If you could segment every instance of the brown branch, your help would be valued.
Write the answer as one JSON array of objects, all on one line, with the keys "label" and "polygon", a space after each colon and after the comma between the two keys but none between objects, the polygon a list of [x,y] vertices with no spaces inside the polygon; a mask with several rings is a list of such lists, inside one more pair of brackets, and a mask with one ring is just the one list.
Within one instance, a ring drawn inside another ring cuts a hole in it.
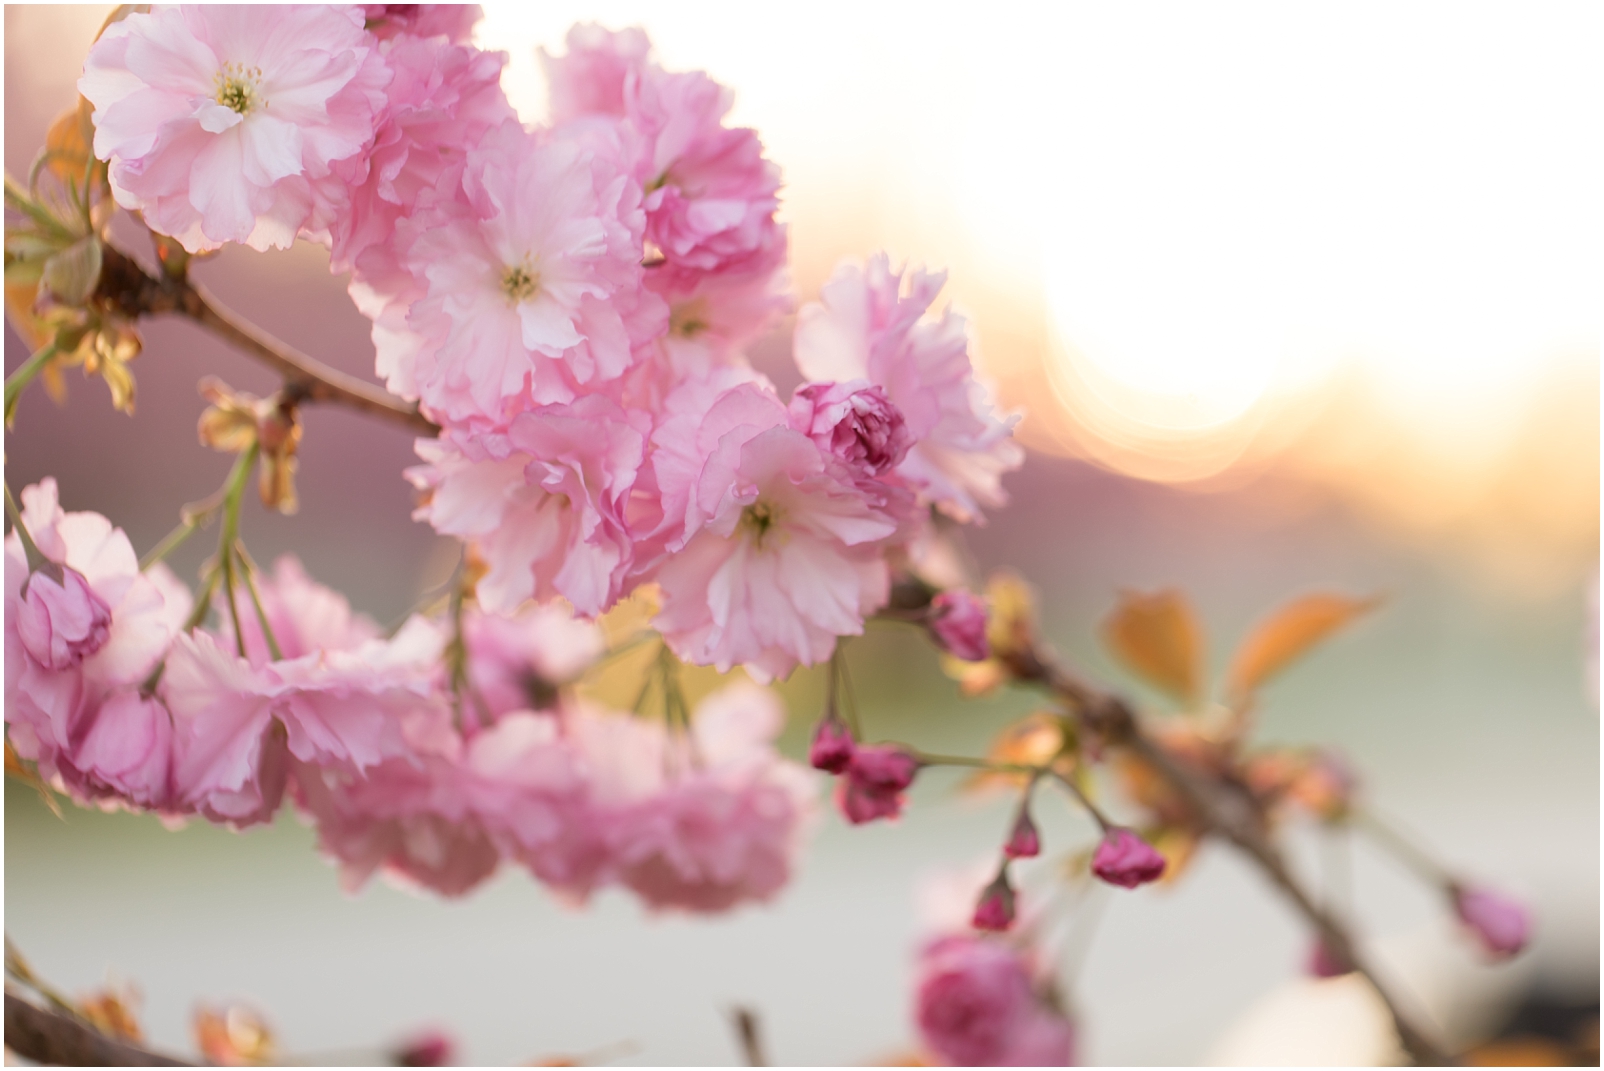
[{"label": "brown branch", "polygon": [[1009,665],[1018,679],[1037,684],[1058,695],[1077,712],[1085,725],[1111,745],[1126,748],[1154,770],[1187,804],[1204,831],[1221,835],[1250,857],[1316,931],[1331,956],[1362,974],[1373,986],[1387,1008],[1403,1047],[1419,1066],[1440,1066],[1451,1062],[1435,1043],[1409,1019],[1358,951],[1355,940],[1342,921],[1319,905],[1293,873],[1270,837],[1268,826],[1256,801],[1242,786],[1225,777],[1214,777],[1166,749],[1143,730],[1137,717],[1120,697],[1103,692],[1067,671],[1039,646],[1013,654]]},{"label": "brown branch", "polygon": [[334,369],[269,335],[227,310],[187,277],[169,275],[153,276],[123,252],[106,244],[101,279],[96,296],[130,318],[161,313],[176,313],[196,322],[284,376],[287,395],[294,400],[338,404],[388,420],[427,435],[438,435],[439,429],[412,404],[397,398],[378,386]]},{"label": "brown branch", "polygon": [[768,1065],[764,1054],[758,1017],[755,1011],[745,1006],[734,1006],[730,1011],[732,1022],[736,1030],[746,1067],[764,1067]]},{"label": "brown branch", "polygon": [[72,1066],[192,1066],[186,1062],[157,1054],[109,1037],[64,1014],[41,1008],[8,992],[5,996],[4,1044],[6,1048],[37,1063]]}]

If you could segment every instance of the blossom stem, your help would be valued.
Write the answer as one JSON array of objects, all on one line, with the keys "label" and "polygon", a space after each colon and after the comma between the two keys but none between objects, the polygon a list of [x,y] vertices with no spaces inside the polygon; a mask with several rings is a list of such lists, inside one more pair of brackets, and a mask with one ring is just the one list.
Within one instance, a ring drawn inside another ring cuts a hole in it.
[{"label": "blossom stem", "polygon": [[1370,836],[1385,848],[1395,857],[1426,880],[1447,887],[1455,885],[1457,880],[1446,868],[1432,858],[1411,839],[1367,809],[1355,808],[1353,812],[1355,819]]},{"label": "blossom stem", "polygon": [[1048,773],[1069,791],[1094,819],[1102,833],[1107,834],[1113,825],[1073,779],[1055,770],[1048,769]]},{"label": "blossom stem", "polygon": [[225,486],[223,504],[223,519],[218,556],[225,596],[234,630],[237,650],[240,657],[246,657],[244,636],[235,596],[235,563],[234,546],[238,538],[239,515],[242,504],[244,487],[259,450],[259,444],[253,441],[239,456]]},{"label": "blossom stem", "polygon": [[255,564],[246,553],[241,541],[236,540],[233,549],[237,562],[240,566],[259,624],[273,660],[280,661],[284,657],[264,609],[255,580],[257,570]]},{"label": "blossom stem", "polygon": [[22,545],[30,573],[43,571],[59,583],[64,583],[64,575],[60,566],[49,559],[40,550],[28,531],[7,483],[4,490],[6,512]]},{"label": "blossom stem", "polygon": [[57,342],[53,339],[40,348],[22,365],[5,380],[4,395],[4,424],[9,428],[13,421],[18,401],[23,391],[53,358],[58,354]]}]

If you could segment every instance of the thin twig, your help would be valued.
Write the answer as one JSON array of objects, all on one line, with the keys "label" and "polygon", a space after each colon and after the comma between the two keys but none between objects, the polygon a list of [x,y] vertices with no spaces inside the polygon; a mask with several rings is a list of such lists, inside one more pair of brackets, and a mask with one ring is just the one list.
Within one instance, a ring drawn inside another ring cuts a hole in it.
[{"label": "thin twig", "polygon": [[755,1011],[748,1007],[736,1005],[730,1009],[731,1018],[737,1034],[746,1066],[757,1067],[768,1066],[763,1049],[758,1017]]}]

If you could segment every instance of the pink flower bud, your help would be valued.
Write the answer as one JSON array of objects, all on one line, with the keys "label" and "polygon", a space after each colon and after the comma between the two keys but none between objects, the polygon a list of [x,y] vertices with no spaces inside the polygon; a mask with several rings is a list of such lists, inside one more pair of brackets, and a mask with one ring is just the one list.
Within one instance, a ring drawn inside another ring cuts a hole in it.
[{"label": "pink flower bud", "polygon": [[1455,887],[1451,891],[1457,916],[1474,934],[1485,950],[1495,958],[1507,958],[1515,955],[1524,949],[1530,937],[1531,924],[1530,911],[1522,904],[1485,889]]},{"label": "pink flower bud", "polygon": [[895,817],[900,814],[904,801],[902,794],[912,782],[919,768],[919,763],[914,757],[901,749],[890,745],[856,746],[845,771],[845,777],[838,794],[838,802],[845,817],[855,825],[879,818]]},{"label": "pink flower bud", "polygon": [[456,1046],[453,1038],[444,1031],[431,1029],[420,1033],[403,1044],[395,1054],[395,1061],[398,1066],[450,1066],[454,1060]]},{"label": "pink flower bud", "polygon": [[1350,973],[1353,969],[1351,965],[1335,956],[1323,940],[1316,940],[1310,951],[1306,964],[1307,974],[1317,978],[1330,978]]},{"label": "pink flower bud", "polygon": [[1027,810],[1022,809],[1008,840],[1004,847],[1004,854],[1010,858],[1025,858],[1034,857],[1040,854],[1040,839],[1038,831]]},{"label": "pink flower bud", "polygon": [[943,650],[964,661],[982,661],[990,656],[990,648],[987,634],[988,614],[984,602],[969,591],[957,589],[939,593],[933,598],[927,620],[927,626],[937,645]]},{"label": "pink flower bud", "polygon": [[1164,872],[1166,865],[1164,857],[1145,841],[1128,829],[1114,828],[1109,830],[1095,852],[1092,863],[1092,871],[1104,881],[1127,888],[1132,888],[1157,880]]},{"label": "pink flower bud", "polygon": [[810,749],[809,760],[812,767],[834,774],[839,774],[845,771],[852,760],[855,748],[854,742],[846,726],[837,717],[831,716],[821,721],[817,729]]},{"label": "pink flower bud", "polygon": [[914,442],[902,412],[890,401],[882,387],[858,379],[845,383],[809,383],[796,390],[789,408],[792,427],[813,439],[822,451],[854,467],[861,467],[868,475],[877,476],[896,467],[904,458]]},{"label": "pink flower bud", "polygon": [[110,607],[93,590],[83,575],[70,568],[63,568],[63,582],[59,584],[43,571],[30,574],[24,598],[18,612],[16,625],[21,643],[29,654],[42,665],[59,672],[77,665],[104,645],[109,635],[111,620]]},{"label": "pink flower bud", "polygon": [[1015,918],[1015,894],[1008,881],[1006,868],[999,872],[993,882],[984,889],[977,903],[971,924],[977,929],[988,931],[1004,931],[1010,928]]}]

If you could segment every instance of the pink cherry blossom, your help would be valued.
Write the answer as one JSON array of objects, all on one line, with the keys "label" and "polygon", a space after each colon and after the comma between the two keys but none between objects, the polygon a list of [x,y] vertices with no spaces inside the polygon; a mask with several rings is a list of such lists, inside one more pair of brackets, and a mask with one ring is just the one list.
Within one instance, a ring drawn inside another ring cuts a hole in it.
[{"label": "pink cherry blossom", "polygon": [[785,266],[784,228],[777,230],[769,252],[756,257],[742,269],[710,273],[688,273],[665,270],[666,262],[647,267],[645,284],[669,305],[668,328],[659,343],[672,368],[682,377],[704,376],[717,366],[741,362],[743,348],[758,339],[792,304],[789,278]]},{"label": "pink cherry blossom", "polygon": [[1166,868],[1166,860],[1155,849],[1132,831],[1122,828],[1110,828],[1093,854],[1092,872],[1105,882],[1127,888],[1133,888],[1160,879]]},{"label": "pink cherry blossom", "polygon": [[990,649],[987,631],[988,615],[985,603],[971,592],[959,589],[938,593],[932,600],[927,625],[931,635],[941,649],[958,658],[967,661],[980,661],[989,657]]},{"label": "pink cherry blossom", "polygon": [[785,719],[779,700],[771,691],[743,682],[709,696],[696,710],[689,739],[670,734],[661,723],[597,713],[570,723],[595,776],[598,806],[609,815],[611,846],[620,880],[653,906],[705,912],[723,911],[741,902],[770,900],[788,882],[813,815],[814,781],[803,768],[780,758],[771,746]]},{"label": "pink cherry blossom", "polygon": [[[366,616],[354,613],[344,595],[312,580],[294,555],[283,555],[275,562],[272,574],[255,578],[257,592],[282,659],[296,659],[322,651],[349,650],[379,636],[379,626]],[[247,658],[256,666],[272,660],[270,650],[253,609],[248,591],[236,590],[235,597]],[[225,649],[235,645],[232,627],[233,616],[228,610],[224,593],[220,589],[214,596],[220,642]]]},{"label": "pink cherry blossom", "polygon": [[656,624],[675,653],[689,662],[727,668],[742,663],[759,681],[786,675],[798,664],[814,664],[831,656],[837,636],[861,633],[863,618],[883,605],[889,593],[889,574],[881,551],[904,521],[881,496],[866,494],[810,440],[789,427],[785,407],[757,383],[725,390],[708,408],[692,441],[671,435],[668,421],[654,434],[656,474],[666,510],[683,500],[685,544],[656,571],[664,600]]},{"label": "pink cherry blossom", "polygon": [[[60,773],[75,791],[93,792],[76,777],[77,752],[94,729],[110,696],[137,686],[156,667],[191,608],[189,592],[160,564],[143,573],[126,535],[97,513],[62,511],[54,479],[47,478],[21,492],[23,523],[44,556],[63,568],[64,588],[42,571],[31,576],[19,536],[12,532],[5,541],[5,714],[8,738],[21,757],[37,762],[45,777]],[[103,757],[113,767],[120,760]]]},{"label": "pink cherry blossom", "polygon": [[381,40],[389,40],[400,35],[409,35],[418,38],[444,36],[453,44],[467,44],[471,39],[474,26],[483,17],[482,9],[477,5],[453,4],[362,4],[367,29]]},{"label": "pink cherry blossom", "polygon": [[779,171],[764,155],[755,131],[722,125],[734,95],[702,72],[668,72],[650,60],[650,43],[638,28],[614,33],[592,24],[570,30],[566,57],[543,56],[550,84],[553,123],[570,125],[609,119],[618,121],[620,158],[644,191],[648,241],[662,255],[662,272],[682,292],[704,275],[736,272],[750,276],[766,274],[784,259],[784,233],[773,217],[778,206]]},{"label": "pink cherry blossom", "polygon": [[882,388],[860,380],[846,383],[813,383],[797,388],[789,407],[791,426],[814,440],[821,450],[850,467],[871,476],[878,476],[894,468],[902,462],[912,442],[903,416],[887,398]]},{"label": "pink cherry blossom", "polygon": [[822,381],[866,380],[883,387],[889,400],[902,412],[915,444],[897,470],[920,490],[923,498],[962,522],[978,518],[981,506],[1002,506],[1001,474],[1022,464],[1023,450],[1010,437],[1018,416],[995,417],[988,392],[975,380],[964,319],[947,309],[938,320],[922,320],[945,281],[945,275],[917,271],[894,273],[885,254],[877,254],[862,268],[844,263],[821,289],[821,302],[805,305],[799,312],[794,349],[797,364],[808,379]]},{"label": "pink cherry blossom", "polygon": [[109,636],[111,620],[110,609],[75,569],[64,568],[60,584],[43,569],[27,579],[17,613],[17,629],[20,641],[27,652],[45,668],[57,671],[71,669],[103,647]]},{"label": "pink cherry blossom", "polygon": [[843,814],[852,824],[860,824],[880,818],[895,818],[900,814],[905,802],[904,794],[918,772],[919,762],[911,755],[895,745],[870,745],[855,747],[838,788],[838,803]]},{"label": "pink cherry blossom", "polygon": [[1509,958],[1521,952],[1529,941],[1532,923],[1529,910],[1521,903],[1484,888],[1457,887],[1451,892],[1456,914],[1487,952],[1495,958]]},{"label": "pink cherry blossom", "polygon": [[601,395],[586,395],[571,405],[552,405],[519,414],[503,432],[474,435],[448,433],[438,440],[420,440],[416,449],[428,464],[408,471],[414,483],[432,494],[414,516],[430,522],[440,533],[472,540],[491,567],[476,589],[483,604],[494,612],[511,613],[526,599],[565,596],[582,616],[597,616],[619,599],[632,562],[632,538],[626,513],[644,454],[650,417],[638,411],[625,410]]},{"label": "pink cherry blossom", "polygon": [[975,929],[986,931],[1006,931],[1014,924],[1016,912],[1015,892],[1009,882],[1005,867],[982,892],[977,902],[972,919],[972,924]]},{"label": "pink cherry blossom", "polygon": [[1022,955],[999,940],[973,937],[947,937],[929,944],[921,955],[914,1016],[922,1039],[941,1059],[960,1066],[1067,1066],[1073,1062],[1074,1031],[1067,1019],[1035,994],[1029,969]]},{"label": "pink cherry blossom", "polygon": [[182,6],[132,14],[107,28],[89,52],[79,89],[95,106],[95,154],[109,163],[113,193],[121,206],[141,212],[150,228],[178,239],[191,253],[240,241],[259,249],[289,246],[301,229],[323,230],[342,207],[344,184],[332,169],[368,148],[390,74],[364,27],[360,8],[276,6]]},{"label": "pink cherry blossom", "polygon": [[411,337],[374,336],[389,349],[378,356],[392,390],[418,400],[441,421],[503,423],[524,408],[573,401],[581,390],[618,378],[666,325],[667,308],[641,285],[641,215],[638,186],[574,143],[531,135],[510,122],[469,153],[463,180],[465,202],[401,219],[396,236],[402,259],[424,295],[411,305],[406,321]]},{"label": "pink cherry blossom", "polygon": [[[393,75],[377,122],[372,150],[348,162],[349,208],[330,224],[331,271],[353,270],[353,295],[362,311],[375,318],[389,299],[415,296],[419,289],[400,263],[393,239],[397,223],[420,206],[457,194],[468,150],[515,116],[500,87],[500,75],[507,58],[504,53],[488,53],[440,38],[424,39],[403,34],[382,50]],[[396,314],[404,320],[404,305]]]},{"label": "pink cherry blossom", "polygon": [[570,610],[560,604],[528,606],[512,617],[470,609],[463,615],[463,630],[467,651],[467,677],[475,699],[493,718],[518,709],[538,709],[553,704],[557,688],[574,680],[604,652],[607,643],[599,626],[575,618]]}]

